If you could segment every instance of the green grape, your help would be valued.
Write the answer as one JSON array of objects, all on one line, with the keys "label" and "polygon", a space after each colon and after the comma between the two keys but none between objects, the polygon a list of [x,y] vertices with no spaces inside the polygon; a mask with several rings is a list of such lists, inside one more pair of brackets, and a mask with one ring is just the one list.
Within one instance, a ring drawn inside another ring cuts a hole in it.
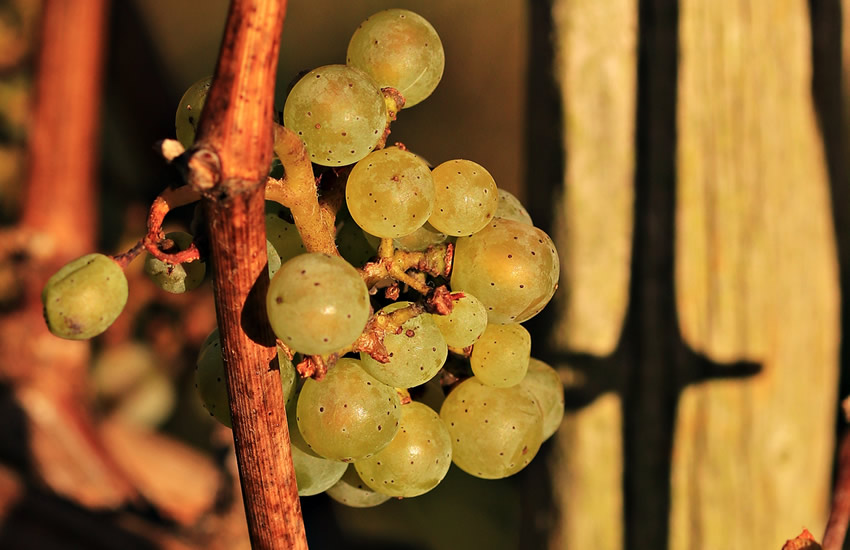
[{"label": "green grape", "polygon": [[271,242],[267,240],[267,260],[269,276],[270,280],[274,276],[281,266],[282,263],[280,257]]},{"label": "green grape", "polygon": [[357,271],[340,257],[319,253],[307,253],[295,257],[284,263],[271,281],[267,297],[267,307],[269,320],[275,333],[286,345],[303,354],[328,354],[340,350],[353,343],[362,333],[370,314],[370,306],[368,289]]},{"label": "green grape", "polygon": [[412,107],[427,98],[435,89],[442,77],[445,61],[443,46],[437,33],[428,21],[414,12],[401,9],[391,9],[376,13],[363,22],[354,33],[348,46],[346,62],[369,73],[381,87],[394,87],[405,97],[405,107]]},{"label": "green grape", "polygon": [[433,315],[434,320],[446,341],[447,345],[454,350],[461,350],[475,343],[487,327],[487,312],[485,306],[472,294],[464,293],[460,299],[454,300],[452,311],[446,315]]},{"label": "green grape", "polygon": [[340,480],[332,487],[325,492],[334,500],[349,507],[363,508],[372,507],[382,504],[391,498],[390,496],[374,491],[363,482],[356,470],[353,464],[350,464]]},{"label": "green grape", "polygon": [[[214,418],[227,427],[232,427],[229,400],[226,384],[225,369],[218,328],[215,328],[204,342],[196,362],[195,375],[195,386],[198,390],[203,406]],[[296,372],[293,364],[282,350],[278,347],[279,371],[285,406],[290,405],[294,399],[296,383]]]},{"label": "green grape", "polygon": [[[424,251],[431,246],[435,246],[447,241],[448,237],[447,235],[438,231],[427,222],[411,233],[392,240],[395,248],[406,251]],[[368,242],[376,251],[380,244],[381,239],[370,234],[364,231],[363,234]]]},{"label": "green grape", "polygon": [[285,263],[296,256],[306,253],[306,249],[303,244],[301,237],[295,225],[284,220],[273,214],[267,214],[265,217],[266,237],[276,251],[280,259],[281,264]]},{"label": "green grape", "polygon": [[49,278],[42,292],[42,301],[44,308],[44,316],[49,330],[55,335],[63,338],[76,340],[89,339],[104,332],[120,314],[126,303],[128,295],[128,284],[122,268],[112,259],[102,254],[95,253],[86,255],[71,261]]},{"label": "green grape", "polygon": [[520,386],[532,392],[540,403],[543,414],[543,439],[546,440],[556,432],[560,425],[565,413],[564,387],[559,375],[553,368],[541,360],[530,358],[527,374],[520,384]]},{"label": "green grape", "polygon": [[220,340],[216,338],[200,351],[195,370],[195,385],[198,390],[203,406],[214,418],[227,427],[232,427],[230,410],[225,375],[225,366],[222,356]]},{"label": "green grape", "polygon": [[463,381],[448,395],[441,408],[440,414],[452,438],[453,462],[464,471],[474,476],[486,479],[498,479],[512,475],[526,466],[536,454],[543,440],[542,434],[543,416],[540,406],[533,394],[519,385],[506,388],[491,387],[481,383],[475,376]]},{"label": "green grape", "polygon": [[423,225],[431,214],[434,201],[434,186],[430,170],[416,155],[395,146],[372,153],[357,163],[350,173],[346,187],[346,200],[350,214],[357,224],[366,232],[382,238],[395,238],[408,235]]},{"label": "green grape", "polygon": [[[445,340],[437,327],[431,314],[422,313],[404,322],[399,333],[386,332],[383,342],[389,356],[389,363],[380,363],[363,351],[360,355],[363,369],[380,381],[393,387],[406,388],[420,385],[432,378],[442,367],[447,356],[447,348]],[[380,311],[389,313],[408,306],[411,302],[399,301],[388,305]]]},{"label": "green grape", "polygon": [[173,411],[177,397],[172,383],[168,376],[158,368],[157,358],[148,346],[131,342],[125,342],[105,349],[98,355],[93,364],[90,376],[98,401],[110,415],[135,425],[153,428],[164,422]]},{"label": "green grape", "polygon": [[452,447],[450,436],[440,416],[426,405],[414,401],[403,406],[399,429],[389,445],[371,457],[357,461],[354,465],[362,480],[375,491],[395,497],[414,497],[425,493],[436,487],[445,476],[451,463]]},{"label": "green grape", "polygon": [[287,414],[293,464],[296,476],[296,481],[299,496],[311,496],[322,492],[328,489],[338,482],[348,468],[346,463],[323,458],[312,451],[302,436],[295,420],[295,410],[288,410]]},{"label": "green grape", "polygon": [[484,384],[496,387],[509,387],[520,383],[526,375],[530,357],[531,339],[527,330],[519,324],[509,324],[503,325],[489,324],[474,347],[470,359],[470,365],[475,376]]},{"label": "green grape", "polygon": [[398,430],[401,413],[399,396],[395,389],[380,382],[363,370],[358,359],[341,358],[321,382],[311,379],[306,380],[298,398],[296,419],[301,433],[312,450],[322,457],[349,462],[370,456],[388,445]]},{"label": "green grape", "polygon": [[374,150],[383,136],[387,123],[387,107],[382,93],[372,78],[358,69],[344,65],[329,65],[315,69],[303,77],[291,90],[284,106],[284,124],[299,135],[306,145],[312,162],[326,166],[341,166],[355,163]]},{"label": "green grape", "polygon": [[498,189],[499,199],[498,207],[494,217],[509,219],[528,225],[533,225],[532,219],[518,198],[509,192],[503,189]]},{"label": "green grape", "polygon": [[487,307],[489,323],[523,323],[538,313],[549,302],[557,287],[560,270],[558,254],[550,237],[539,229],[513,220],[495,218],[483,229],[472,236],[459,238],[456,244],[451,281],[452,290],[472,293]]},{"label": "green grape", "polygon": [[179,102],[175,120],[176,132],[177,139],[187,149],[193,145],[201,115],[207,96],[211,86],[212,76],[200,79],[190,86],[186,91]]},{"label": "green grape", "polygon": [[362,230],[350,216],[346,209],[337,216],[337,230],[335,239],[340,255],[351,264],[355,266],[363,266],[377,255],[377,245],[373,245]]},{"label": "green grape", "polygon": [[[178,294],[195,289],[203,282],[206,271],[205,262],[198,260],[190,262],[174,265],[158,259],[148,253],[144,268],[147,274],[158,287],[168,292]],[[187,250],[193,241],[193,236],[186,232],[169,232],[165,237],[173,241],[178,251]]]},{"label": "green grape", "polygon": [[439,165],[432,172],[435,190],[435,204],[429,223],[438,230],[453,236],[468,236],[482,229],[495,214],[499,203],[498,190],[494,180],[488,171],[478,164],[468,160],[450,160]]}]

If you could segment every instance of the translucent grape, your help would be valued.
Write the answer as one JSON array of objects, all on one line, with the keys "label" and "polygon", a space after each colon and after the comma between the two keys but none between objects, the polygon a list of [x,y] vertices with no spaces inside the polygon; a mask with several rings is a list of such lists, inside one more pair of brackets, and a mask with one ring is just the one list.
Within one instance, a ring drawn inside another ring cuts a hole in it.
[{"label": "translucent grape", "polygon": [[328,489],[338,482],[347,469],[347,463],[322,458],[312,451],[302,436],[295,420],[295,410],[287,411],[293,464],[296,476],[296,481],[299,496],[311,496],[322,492]]},{"label": "translucent grape", "polygon": [[426,405],[414,401],[403,406],[399,430],[389,445],[371,457],[355,462],[355,467],[362,480],[375,491],[395,497],[414,497],[425,493],[436,487],[445,476],[451,463],[452,447],[449,434],[439,415]]},{"label": "translucent grape", "polygon": [[[168,292],[178,294],[195,289],[203,282],[206,271],[205,262],[198,260],[175,265],[158,259],[148,253],[144,268],[146,273],[158,287]],[[176,249],[180,251],[188,249],[193,241],[193,236],[185,232],[178,231],[169,233],[164,236],[175,243]]]},{"label": "translucent grape", "polygon": [[497,387],[509,387],[520,383],[526,375],[530,357],[531,339],[527,330],[519,324],[509,324],[503,325],[489,324],[475,345],[470,356],[470,364],[473,372],[479,381],[487,385]]},{"label": "translucent grape", "polygon": [[329,459],[349,462],[370,456],[388,445],[397,431],[401,414],[399,396],[395,389],[380,382],[364,371],[357,359],[343,358],[330,370],[322,381],[311,379],[306,380],[298,398],[296,418],[302,435],[312,450],[321,456]]},{"label": "translucent grape", "polygon": [[305,253],[306,251],[296,226],[273,214],[266,214],[265,218],[266,232],[266,237],[276,251],[282,264],[298,255]]},{"label": "translucent grape", "polygon": [[363,158],[373,150],[382,138],[387,124],[387,110],[384,98],[376,83],[365,73],[355,68],[344,65],[329,65],[315,69],[303,77],[291,90],[284,106],[284,124],[299,135],[306,145],[312,162],[327,166],[338,166],[352,164]]},{"label": "translucent grape", "polygon": [[[360,353],[363,369],[380,381],[393,387],[406,388],[420,385],[432,378],[441,368],[447,356],[447,348],[445,340],[437,327],[431,314],[422,313],[404,322],[399,333],[386,332],[383,342],[389,354],[389,363],[380,363],[364,352]],[[410,302],[400,301],[387,306],[380,311],[390,313],[410,305]]]},{"label": "translucent grape", "polygon": [[405,98],[405,107],[416,105],[431,94],[441,79],[444,70],[445,58],[442,44],[437,33],[428,21],[412,11],[400,9],[390,9],[374,14],[361,24],[354,33],[348,46],[346,62],[367,72],[383,87],[395,87]]},{"label": "translucent grape", "polygon": [[[198,390],[203,406],[214,418],[227,427],[232,427],[229,400],[226,383],[225,372],[225,366],[222,353],[220,340],[217,327],[208,337],[199,353],[195,370],[195,386]],[[291,360],[278,347],[279,370],[285,406],[291,404],[295,394],[296,378],[296,372]]]},{"label": "translucent grape", "polygon": [[[393,240],[394,246],[398,249],[406,251],[425,251],[428,247],[437,245],[447,241],[448,237],[447,235],[438,231],[427,222],[411,233]],[[375,251],[379,247],[381,239],[365,232],[363,234]]]},{"label": "translucent grape", "polygon": [[271,242],[267,240],[267,258],[268,270],[270,279],[274,276],[281,266],[281,260],[277,252]]},{"label": "translucent grape", "polygon": [[518,385],[507,388],[497,388],[482,384],[475,376],[463,381],[448,395],[441,408],[440,415],[446,425],[452,440],[453,462],[463,470],[474,476],[487,479],[496,479],[510,476],[525,467],[535,456],[543,440],[542,433],[543,416],[539,404],[532,393]]},{"label": "translucent grape", "polygon": [[543,439],[546,440],[558,430],[565,413],[564,387],[559,375],[553,368],[544,362],[534,358],[530,358],[527,374],[520,384],[520,386],[532,392],[540,403],[543,414]]},{"label": "translucent grape", "polygon": [[495,214],[499,203],[498,190],[494,180],[488,171],[478,164],[468,160],[451,160],[437,166],[432,172],[435,190],[435,204],[429,222],[437,230],[453,236],[468,236],[482,229]]},{"label": "translucent grape", "polygon": [[395,238],[410,234],[423,225],[431,214],[434,201],[434,188],[430,170],[416,155],[394,146],[372,153],[355,165],[349,176],[346,188],[346,200],[350,214],[357,224],[368,233],[383,238]]},{"label": "translucent grape", "polygon": [[128,295],[128,284],[122,268],[112,259],[102,254],[94,254],[86,255],[71,261],[49,278],[42,292],[42,301],[44,308],[44,316],[49,330],[55,335],[63,338],[77,340],[88,339],[103,333],[120,314],[126,303]]},{"label": "translucent grape", "polygon": [[201,79],[190,86],[183,95],[178,105],[175,119],[176,135],[178,140],[187,149],[193,145],[200,118],[212,81],[212,75]]},{"label": "translucent grape", "polygon": [[454,350],[461,350],[475,343],[487,327],[487,312],[485,306],[475,297],[471,294],[466,293],[459,299],[454,301],[452,311],[446,315],[433,315],[434,320],[446,341],[447,345]]},{"label": "translucent grape", "polygon": [[509,219],[528,225],[533,225],[532,219],[518,198],[509,192],[503,189],[498,189],[499,201],[495,217]]},{"label": "translucent grape", "polygon": [[373,507],[382,504],[391,498],[390,496],[374,491],[363,482],[356,470],[353,464],[350,464],[342,477],[333,487],[329,488],[326,492],[333,500],[350,507],[362,508]]},{"label": "translucent grape", "polygon": [[307,253],[295,257],[284,263],[271,281],[267,297],[267,308],[270,323],[276,335],[286,344],[295,350],[304,354],[328,354],[339,350],[353,343],[362,332],[370,314],[369,294],[365,284],[356,270],[342,258],[320,253]]},{"label": "translucent grape", "polygon": [[469,237],[462,237],[457,240],[451,282],[452,290],[468,292],[479,298],[487,308],[489,323],[521,323],[534,316],[549,302],[557,287],[560,270],[558,254],[550,237],[539,229],[510,219],[494,218],[484,229]]}]

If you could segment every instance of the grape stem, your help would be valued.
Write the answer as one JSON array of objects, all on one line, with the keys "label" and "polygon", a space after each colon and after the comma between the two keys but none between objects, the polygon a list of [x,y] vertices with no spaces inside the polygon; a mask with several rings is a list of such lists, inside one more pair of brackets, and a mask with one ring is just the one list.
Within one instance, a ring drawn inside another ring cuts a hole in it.
[{"label": "grape stem", "polygon": [[166,215],[175,208],[196,202],[201,198],[200,192],[187,185],[179,186],[181,187],[165,189],[153,202],[149,210],[147,225],[147,234],[126,252],[112,257],[123,269],[143,251],[147,251],[156,258],[173,265],[200,260],[199,250],[193,242],[186,250],[170,253],[162,250],[161,245],[165,239],[162,224]]},{"label": "grape stem", "polygon": [[281,162],[285,172],[283,179],[267,178],[265,189],[265,199],[275,201],[289,208],[306,250],[310,252],[320,252],[338,256],[339,252],[336,247],[333,220],[322,214],[323,210],[319,203],[317,191],[317,183],[307,151],[302,140],[293,131],[274,122],[274,150]]}]

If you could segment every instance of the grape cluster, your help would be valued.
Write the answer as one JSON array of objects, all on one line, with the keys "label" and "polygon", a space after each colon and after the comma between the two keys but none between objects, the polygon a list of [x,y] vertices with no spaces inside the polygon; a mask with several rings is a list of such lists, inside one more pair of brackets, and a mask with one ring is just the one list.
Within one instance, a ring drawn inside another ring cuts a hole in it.
[{"label": "grape cluster", "polygon": [[[377,13],[358,26],[351,39],[344,64],[323,66],[306,73],[291,89],[282,112],[284,126],[299,137],[317,174],[331,172],[345,180],[344,201],[335,219],[337,255],[309,251],[287,209],[271,203],[265,214],[270,281],[266,302],[270,325],[276,335],[299,495],[306,496],[325,491],[334,499],[351,506],[374,506],[392,497],[415,497],[435,488],[453,463],[473,476],[490,479],[510,476],[525,467],[557,428],[564,414],[563,388],[556,370],[531,356],[531,336],[521,323],[538,314],[552,298],[559,281],[559,257],[551,238],[536,226],[517,198],[499,187],[485,167],[467,159],[450,159],[434,167],[403,145],[384,146],[397,110],[418,104],[432,94],[443,74],[444,55],[439,36],[429,22],[411,11],[396,9]],[[105,329],[117,313],[98,310],[69,314],[73,294],[94,287],[120,292],[110,258],[91,255],[74,262],[55,275],[45,292],[46,315],[52,331],[67,337],[89,337]],[[226,426],[231,421],[219,337],[215,330],[204,344],[197,361],[196,384],[207,411]],[[149,257],[146,271],[165,289],[177,293],[193,288],[203,277],[203,263],[188,264],[185,269]],[[208,78],[193,85],[181,101],[176,120],[180,140],[190,147],[209,84]],[[168,237],[180,251],[188,248],[192,236],[171,233]],[[306,363],[325,366],[306,379],[295,376]],[[79,284],[84,275],[97,283]]]}]

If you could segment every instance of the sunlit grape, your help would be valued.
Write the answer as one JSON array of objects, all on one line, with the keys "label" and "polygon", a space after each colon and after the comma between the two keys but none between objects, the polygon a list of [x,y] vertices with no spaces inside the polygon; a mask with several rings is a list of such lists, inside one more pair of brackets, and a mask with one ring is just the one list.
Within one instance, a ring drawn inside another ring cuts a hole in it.
[{"label": "sunlit grape", "polygon": [[564,387],[558,374],[553,368],[541,360],[530,358],[527,373],[520,385],[533,393],[540,404],[543,412],[543,436],[544,440],[549,438],[556,432],[560,425],[565,413]]},{"label": "sunlit grape", "polygon": [[[382,382],[395,387],[406,388],[420,385],[432,378],[442,366],[447,356],[447,348],[444,338],[437,327],[431,314],[422,313],[406,321],[397,333],[386,332],[383,342],[389,356],[389,362],[381,363],[364,352],[360,353],[363,369]],[[401,301],[390,304],[381,310],[387,314],[410,305],[410,302]]]},{"label": "sunlit grape", "polygon": [[434,320],[444,337],[448,346],[456,350],[461,350],[475,343],[486,328],[488,318],[485,306],[472,294],[464,293],[463,297],[453,302],[452,311],[446,315],[433,315]]},{"label": "sunlit grape", "polygon": [[403,406],[399,430],[389,445],[371,457],[355,462],[355,467],[361,478],[367,485],[376,491],[395,497],[412,497],[421,495],[436,487],[445,476],[451,463],[452,446],[449,434],[439,415],[426,405],[415,401]]},{"label": "sunlit grape", "polygon": [[436,229],[449,235],[458,236],[468,236],[482,229],[494,215],[499,203],[498,190],[494,180],[488,171],[475,162],[457,159],[444,162],[432,170],[435,190],[435,203],[429,222]]},{"label": "sunlit grape", "polygon": [[383,95],[374,80],[361,70],[344,65],[329,65],[315,69],[303,77],[291,90],[284,106],[284,124],[299,135],[306,145],[312,163],[328,166],[338,166],[352,164],[363,158],[376,147],[383,135],[387,122],[387,109]]},{"label": "sunlit grape", "polygon": [[500,188],[498,191],[499,199],[498,206],[494,217],[510,219],[528,225],[533,225],[532,219],[523,205],[514,195],[507,191]]},{"label": "sunlit grape", "polygon": [[423,225],[431,214],[434,201],[434,187],[430,171],[425,163],[414,154],[396,147],[390,147],[370,154],[357,163],[350,173],[346,188],[346,200],[349,212],[357,224],[366,232],[381,238],[395,238],[410,234]]},{"label": "sunlit grape", "polygon": [[486,227],[472,236],[459,238],[456,244],[451,284],[453,290],[469,292],[478,298],[487,307],[489,323],[520,323],[534,316],[549,302],[557,287],[560,270],[558,254],[550,237],[540,229],[512,220],[495,217]]},{"label": "sunlit grape", "polygon": [[342,258],[320,253],[307,253],[295,257],[283,264],[271,281],[267,297],[268,317],[275,334],[289,347],[304,354],[328,354],[339,350],[353,343],[362,332],[368,319],[370,311],[369,295],[365,284],[356,270]]},{"label": "sunlit grape", "polygon": [[470,358],[470,364],[473,372],[478,380],[487,385],[498,387],[507,387],[515,385],[522,381],[526,374],[529,362],[531,343],[531,337],[527,330],[519,324],[489,324],[475,345]]},{"label": "sunlit grape", "polygon": [[460,468],[473,476],[489,479],[498,479],[514,474],[526,466],[536,454],[542,442],[543,414],[537,401],[532,393],[518,385],[507,388],[497,388],[482,384],[475,376],[464,381],[452,390],[441,407],[440,415],[447,427],[452,440],[453,454],[452,460]]},{"label": "sunlit grape", "polygon": [[395,87],[405,98],[405,107],[416,105],[431,94],[442,77],[445,61],[443,46],[437,33],[429,22],[416,13],[402,9],[390,9],[372,15],[359,26],[351,38],[347,52],[346,62],[367,72],[383,87]]},{"label": "sunlit grape", "polygon": [[371,456],[389,444],[398,429],[401,413],[399,396],[395,389],[380,382],[362,369],[358,359],[342,358],[332,367],[322,381],[307,378],[298,399],[296,417],[301,434],[312,450],[321,456],[329,459],[349,462]]}]

